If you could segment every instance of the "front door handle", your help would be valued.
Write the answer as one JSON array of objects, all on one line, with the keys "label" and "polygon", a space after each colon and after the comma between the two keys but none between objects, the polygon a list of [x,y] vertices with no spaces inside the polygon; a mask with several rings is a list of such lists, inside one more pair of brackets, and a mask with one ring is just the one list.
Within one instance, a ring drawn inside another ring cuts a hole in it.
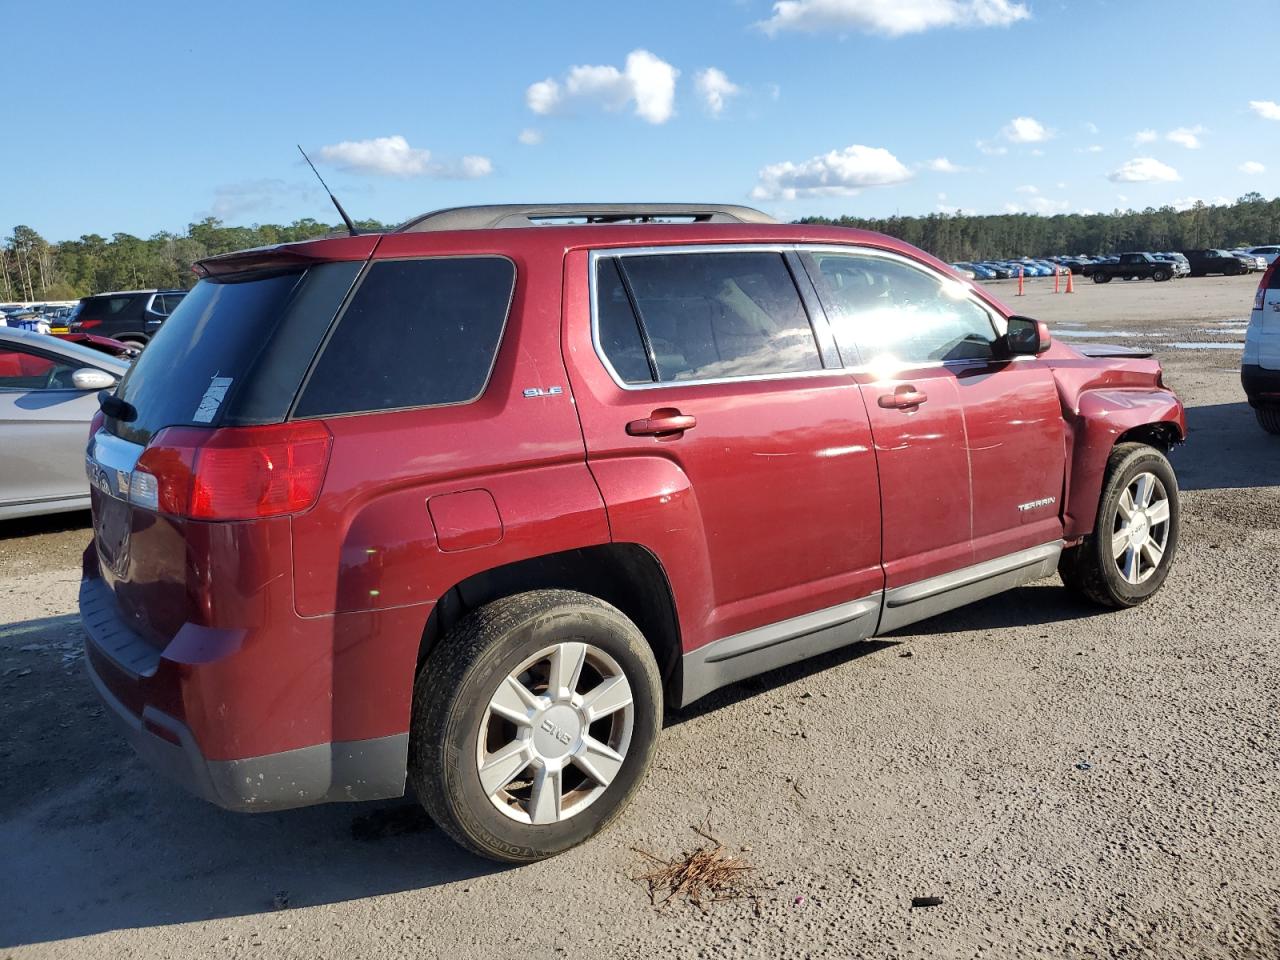
[{"label": "front door handle", "polygon": [[684,415],[676,408],[662,408],[653,411],[649,418],[632,421],[626,425],[626,432],[632,436],[655,436],[660,437],[678,435],[696,426],[696,418],[691,415]]},{"label": "front door handle", "polygon": [[914,409],[928,400],[927,394],[911,385],[903,385],[896,388],[892,394],[883,394],[878,399],[878,405],[883,408],[894,409]]}]

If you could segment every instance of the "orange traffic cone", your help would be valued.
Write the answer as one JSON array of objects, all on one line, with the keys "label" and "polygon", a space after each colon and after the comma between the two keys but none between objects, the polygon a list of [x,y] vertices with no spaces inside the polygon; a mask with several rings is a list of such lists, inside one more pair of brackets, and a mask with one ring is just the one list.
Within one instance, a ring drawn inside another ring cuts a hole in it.
[{"label": "orange traffic cone", "polygon": [[1065,292],[1068,294],[1073,294],[1073,273],[1068,269],[1066,288]]},{"label": "orange traffic cone", "polygon": [[1024,296],[1024,268],[1020,266],[1018,278],[1019,281],[1018,286],[1017,296]]},{"label": "orange traffic cone", "polygon": [[1054,274],[1055,280],[1054,293],[1056,294],[1060,293],[1060,275],[1061,267],[1055,266]]}]

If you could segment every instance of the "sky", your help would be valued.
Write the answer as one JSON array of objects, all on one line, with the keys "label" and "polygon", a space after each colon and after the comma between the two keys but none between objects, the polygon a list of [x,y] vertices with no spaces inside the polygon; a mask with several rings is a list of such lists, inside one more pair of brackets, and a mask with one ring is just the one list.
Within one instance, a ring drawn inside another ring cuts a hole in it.
[{"label": "sky", "polygon": [[303,145],[353,217],[396,222],[435,208],[476,203],[578,201],[708,201],[754,205],[778,217],[1022,211],[1051,214],[1229,201],[1249,191],[1280,194],[1280,85],[1270,67],[1280,0],[1235,3],[1174,0],[702,0],[356,3],[222,0],[217,4],[0,1],[0,21],[6,22],[6,136],[0,150],[0,232],[27,223],[51,241],[123,231],[144,237],[214,215],[230,225],[336,218],[294,145]]}]

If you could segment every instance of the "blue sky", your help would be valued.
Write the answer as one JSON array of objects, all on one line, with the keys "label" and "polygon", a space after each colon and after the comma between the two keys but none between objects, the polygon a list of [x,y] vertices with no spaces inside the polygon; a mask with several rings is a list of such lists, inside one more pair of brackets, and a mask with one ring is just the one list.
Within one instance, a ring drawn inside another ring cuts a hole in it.
[{"label": "blue sky", "polygon": [[293,147],[303,143],[352,215],[393,222],[432,208],[469,203],[569,200],[711,200],[754,204],[778,216],[920,214],[955,208],[982,213],[1107,210],[1280,192],[1280,84],[1270,80],[1278,2],[1217,3],[1177,0],[656,0],[643,2],[301,3],[225,0],[217,4],[8,2],[6,137],[0,156],[0,232],[25,222],[53,240],[120,231],[146,236],[211,214],[236,224],[334,216]]}]

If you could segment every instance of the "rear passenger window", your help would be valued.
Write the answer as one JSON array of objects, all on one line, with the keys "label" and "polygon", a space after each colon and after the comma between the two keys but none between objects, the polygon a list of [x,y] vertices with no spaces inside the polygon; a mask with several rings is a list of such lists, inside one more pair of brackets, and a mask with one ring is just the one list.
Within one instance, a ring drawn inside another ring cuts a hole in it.
[{"label": "rear passenger window", "polygon": [[379,262],[370,267],[340,319],[311,375],[296,408],[297,416],[318,416],[461,403],[479,398],[493,367],[514,288],[515,267],[508,259],[497,257],[462,257]]},{"label": "rear passenger window", "polygon": [[597,297],[598,333],[603,351],[617,374],[628,384],[652,382],[654,378],[643,341],[639,325],[614,258],[602,258],[597,263]]},{"label": "rear passenger window", "polygon": [[868,255],[815,253],[806,255],[806,262],[841,349],[847,357],[860,355],[864,363],[886,359],[912,363],[991,359],[997,334],[987,311],[969,298],[967,286],[958,281],[946,279],[896,260]]},{"label": "rear passenger window", "polygon": [[[623,278],[627,280],[652,350],[658,381],[667,382],[798,373],[823,369],[811,325],[782,254],[766,252],[627,255],[617,260]],[[616,370],[622,373],[619,364],[629,365],[633,376],[641,376],[640,367],[620,352],[616,361],[611,343],[601,342]],[[605,309],[600,303],[602,333]],[[607,289],[602,282],[599,296],[604,297]]]}]

